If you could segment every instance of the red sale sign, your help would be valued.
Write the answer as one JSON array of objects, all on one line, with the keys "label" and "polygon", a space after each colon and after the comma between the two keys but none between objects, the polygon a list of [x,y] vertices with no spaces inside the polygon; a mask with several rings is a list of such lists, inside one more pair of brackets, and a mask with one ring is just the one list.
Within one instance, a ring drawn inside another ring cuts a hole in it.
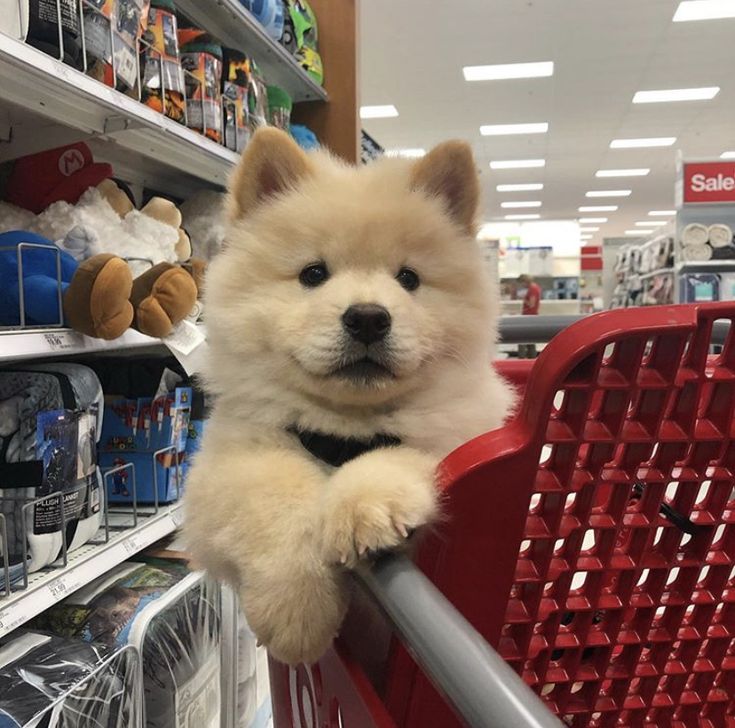
[{"label": "red sale sign", "polygon": [[684,163],[684,204],[699,203],[735,203],[735,162],[704,162],[700,163]]}]

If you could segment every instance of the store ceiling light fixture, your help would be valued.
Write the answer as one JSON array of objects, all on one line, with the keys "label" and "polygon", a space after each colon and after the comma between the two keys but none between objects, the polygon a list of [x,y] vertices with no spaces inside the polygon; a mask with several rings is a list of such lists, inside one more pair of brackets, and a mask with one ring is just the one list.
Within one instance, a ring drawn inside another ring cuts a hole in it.
[{"label": "store ceiling light fixture", "polygon": [[500,184],[495,187],[498,192],[515,192],[536,191],[540,191],[544,189],[544,185],[541,183],[526,183],[522,184]]},{"label": "store ceiling light fixture", "polygon": [[501,203],[501,208],[538,208],[542,206],[542,201],[512,201],[510,202],[505,202]]},{"label": "store ceiling light fixture", "polygon": [[668,147],[672,146],[677,142],[677,137],[651,137],[648,138],[615,139],[611,141],[610,148],[617,149]]},{"label": "store ceiling light fixture", "polygon": [[591,198],[620,197],[627,197],[632,194],[632,190],[595,190],[586,192],[586,197]]},{"label": "store ceiling light fixture", "polygon": [[511,215],[506,215],[504,219],[511,221],[534,220],[540,219],[540,214],[513,214]]},{"label": "store ceiling light fixture", "polygon": [[673,19],[674,22],[681,22],[707,20],[730,18],[735,18],[735,2],[732,0],[683,0],[679,5]]},{"label": "store ceiling light fixture", "polygon": [[386,150],[386,156],[393,157],[414,159],[423,157],[426,153],[426,149],[422,148],[398,148],[394,149]]},{"label": "store ceiling light fixture", "polygon": [[608,217],[582,217],[584,218],[579,218],[578,222],[582,224],[591,223],[591,224],[600,223],[608,223]]},{"label": "store ceiling light fixture", "polygon": [[360,119],[366,119],[391,118],[400,116],[395,105],[390,104],[386,105],[376,105],[360,106]]},{"label": "store ceiling light fixture", "polygon": [[731,159],[735,159],[735,151],[726,151],[721,155],[721,159],[729,160]]},{"label": "store ceiling light fixture", "polygon": [[525,135],[523,134],[540,134],[547,133],[549,129],[549,122],[535,122],[533,123],[499,124],[491,125],[482,125],[480,128],[481,135],[486,136]]},{"label": "store ceiling light fixture", "polygon": [[676,210],[653,210],[648,213],[649,216],[660,217],[670,217],[676,214]]},{"label": "store ceiling light fixture", "polygon": [[650,172],[650,168],[631,168],[629,169],[608,169],[598,170],[595,176],[599,178],[635,177],[647,176]]},{"label": "store ceiling light fixture", "polygon": [[581,240],[589,240],[594,238],[594,235],[590,234],[584,234],[580,235],[580,237]]},{"label": "store ceiling light fixture", "polygon": [[721,87],[707,87],[674,89],[652,90],[640,91],[636,93],[633,99],[633,104],[663,103],[670,102],[699,101],[712,100],[719,92]]},{"label": "store ceiling light fixture", "polygon": [[500,80],[532,78],[547,77],[553,76],[554,70],[554,62],[539,62],[504,64],[469,66],[463,67],[463,74],[466,81],[477,81]]},{"label": "store ceiling light fixture", "polygon": [[580,232],[585,233],[591,233],[598,232],[601,228],[596,226],[592,226],[590,227],[580,227]]},{"label": "store ceiling light fixture", "polygon": [[644,227],[658,227],[666,225],[668,223],[665,221],[638,221],[634,224],[637,226]]},{"label": "store ceiling light fixture", "polygon": [[498,170],[501,169],[514,169],[537,168],[541,168],[545,167],[545,160],[541,159],[525,159],[521,160],[498,160],[490,162],[490,168]]},{"label": "store ceiling light fixture", "polygon": [[644,237],[646,232],[646,230],[638,229],[636,230],[627,230],[625,231],[625,235]]},{"label": "store ceiling light fixture", "polygon": [[613,212],[618,211],[619,207],[615,205],[599,205],[595,206],[582,206],[578,208],[578,212]]}]

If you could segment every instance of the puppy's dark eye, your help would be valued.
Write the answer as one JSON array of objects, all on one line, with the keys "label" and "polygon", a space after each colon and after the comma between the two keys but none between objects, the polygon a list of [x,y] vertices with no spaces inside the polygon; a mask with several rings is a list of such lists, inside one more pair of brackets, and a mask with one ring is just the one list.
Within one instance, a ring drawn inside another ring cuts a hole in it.
[{"label": "puppy's dark eye", "polygon": [[299,280],[301,284],[307,287],[317,287],[324,283],[329,277],[329,272],[325,264],[321,263],[306,266],[299,274]]},{"label": "puppy's dark eye", "polygon": [[396,277],[397,280],[404,289],[408,291],[414,291],[420,286],[420,280],[418,274],[410,268],[403,267],[399,272]]}]

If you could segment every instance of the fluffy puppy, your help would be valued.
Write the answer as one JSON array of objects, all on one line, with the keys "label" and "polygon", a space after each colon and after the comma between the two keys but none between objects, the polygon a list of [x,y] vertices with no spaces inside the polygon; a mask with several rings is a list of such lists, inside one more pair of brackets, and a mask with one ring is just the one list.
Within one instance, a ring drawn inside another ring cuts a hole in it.
[{"label": "fluffy puppy", "polygon": [[211,358],[206,375],[215,399],[214,409],[188,480],[186,531],[195,558],[213,574],[236,587],[251,628],[275,658],[291,664],[318,660],[337,632],[346,608],[345,573],[369,552],[399,547],[411,531],[433,521],[439,513],[436,466],[455,446],[501,424],[513,405],[510,390],[491,369],[497,307],[474,236],[480,184],[469,147],[461,142],[445,142],[416,163],[386,159],[361,168],[349,167],[324,154],[307,155],[284,133],[268,128],[255,134],[231,180],[225,246],[209,268],[205,302]]}]

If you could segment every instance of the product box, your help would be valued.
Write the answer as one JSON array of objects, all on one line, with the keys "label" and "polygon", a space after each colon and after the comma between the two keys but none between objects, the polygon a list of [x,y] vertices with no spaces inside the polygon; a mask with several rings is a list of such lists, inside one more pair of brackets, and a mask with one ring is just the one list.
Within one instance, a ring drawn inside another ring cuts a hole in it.
[{"label": "product box", "polygon": [[[106,416],[103,424],[99,458],[102,472],[131,463],[135,469],[137,503],[150,503],[156,502],[156,488],[158,503],[167,503],[177,500],[182,493],[187,466],[186,461],[192,399],[192,387],[178,387],[175,391],[156,398],[110,399],[106,402]],[[108,499],[110,503],[129,503],[133,502],[132,475],[129,469],[114,474],[108,480]],[[163,453],[158,452],[166,448],[174,448]]]}]

